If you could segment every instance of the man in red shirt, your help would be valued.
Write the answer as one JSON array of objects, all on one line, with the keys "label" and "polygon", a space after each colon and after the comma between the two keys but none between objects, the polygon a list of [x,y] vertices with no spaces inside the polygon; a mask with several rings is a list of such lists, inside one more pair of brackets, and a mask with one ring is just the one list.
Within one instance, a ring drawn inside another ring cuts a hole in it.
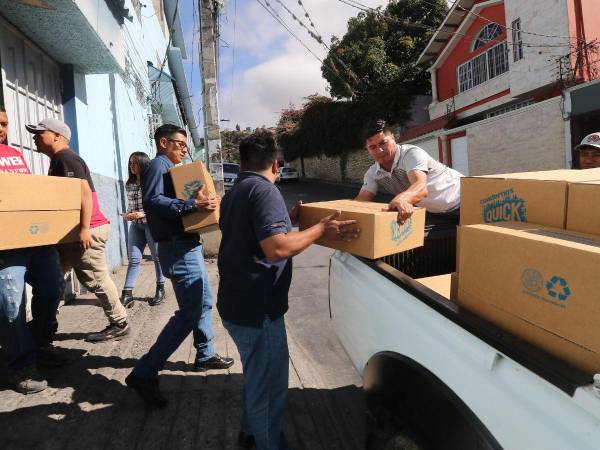
[{"label": "man in red shirt", "polygon": [[102,331],[90,334],[85,338],[89,342],[97,342],[122,339],[131,332],[127,320],[127,313],[120,301],[119,293],[109,274],[106,262],[106,244],[109,238],[110,230],[109,222],[100,210],[97,196],[88,166],[80,156],[69,148],[71,133],[70,128],[59,119],[47,118],[35,125],[27,125],[26,129],[33,134],[37,150],[50,158],[49,176],[80,178],[82,195],[79,243],[67,243],[57,245],[63,270],[73,268],[80,282],[99,299],[110,324]]},{"label": "man in red shirt", "polygon": [[[47,383],[38,370],[37,365],[55,366],[63,364],[66,360],[58,355],[51,344],[56,328],[56,312],[61,294],[64,288],[64,278],[60,268],[58,254],[54,246],[41,246],[28,248],[5,250],[0,251],[0,344],[7,369],[7,381],[17,391],[26,394],[42,391],[47,387]],[[8,127],[8,118],[5,109],[0,105],[0,172],[31,174],[21,152],[5,144]],[[26,307],[24,294],[26,282],[34,289],[31,302],[33,320],[28,324],[25,313]]]}]

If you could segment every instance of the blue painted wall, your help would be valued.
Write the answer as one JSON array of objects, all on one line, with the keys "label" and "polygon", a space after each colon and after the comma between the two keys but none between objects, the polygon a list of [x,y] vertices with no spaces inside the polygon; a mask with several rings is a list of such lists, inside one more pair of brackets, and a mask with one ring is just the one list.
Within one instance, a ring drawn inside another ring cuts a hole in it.
[{"label": "blue painted wall", "polygon": [[[72,72],[72,92],[67,90],[64,100],[65,120],[77,131],[73,146],[88,165],[92,173],[102,212],[111,221],[111,235],[106,249],[109,268],[113,268],[126,260],[126,225],[119,215],[126,209],[124,182],[128,177],[127,165],[130,154],[136,151],[144,151],[152,157],[156,153],[149,133],[148,116],[151,112],[153,97],[150,81],[148,77],[148,61],[159,68],[165,54],[167,42],[152,7],[148,1],[140,20],[134,13],[132,22],[126,20],[122,28],[125,47],[126,69],[123,73],[87,75]],[[62,76],[68,81],[69,72]],[[163,71],[169,73],[167,64]]]}]

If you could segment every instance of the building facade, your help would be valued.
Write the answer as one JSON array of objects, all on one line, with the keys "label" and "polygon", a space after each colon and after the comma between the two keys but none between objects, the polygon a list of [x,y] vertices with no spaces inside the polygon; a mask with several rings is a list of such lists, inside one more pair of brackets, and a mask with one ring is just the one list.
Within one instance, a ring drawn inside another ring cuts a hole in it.
[{"label": "building facade", "polygon": [[71,147],[88,163],[97,190],[101,208],[111,223],[111,234],[107,250],[109,267],[113,268],[126,259],[127,226],[119,215],[126,207],[124,183],[128,175],[127,161],[133,151],[144,151],[152,157],[156,152],[151,137],[156,127],[163,123],[174,123],[187,128],[195,146],[200,146],[200,139],[193,113],[182,61],[187,58],[176,0],[155,0],[142,2],[138,0],[70,0],[18,1],[0,0],[0,103],[5,105],[10,121],[8,144],[22,151],[34,173],[46,174],[49,161],[45,156],[35,152],[31,135],[25,131],[25,125],[49,116],[62,118],[72,129]]},{"label": "building facade", "polygon": [[572,165],[571,147],[574,134],[571,129],[568,100],[564,93],[574,86],[592,82],[598,77],[600,29],[593,23],[600,12],[600,2],[589,0],[459,0],[454,3],[444,21],[435,33],[417,62],[426,65],[431,75],[432,101],[429,106],[430,122],[409,130],[400,137],[400,141],[422,146],[447,164],[468,175],[564,168]]}]

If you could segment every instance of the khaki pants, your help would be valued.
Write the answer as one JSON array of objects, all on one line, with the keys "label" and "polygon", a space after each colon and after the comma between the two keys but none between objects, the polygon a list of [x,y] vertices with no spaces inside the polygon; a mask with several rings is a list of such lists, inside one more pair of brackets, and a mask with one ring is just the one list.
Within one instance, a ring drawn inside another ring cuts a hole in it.
[{"label": "khaki pants", "polygon": [[79,281],[90,291],[95,294],[100,301],[106,315],[111,324],[121,324],[127,320],[127,313],[120,301],[118,291],[108,272],[105,249],[111,226],[107,224],[91,229],[92,246],[83,252],[79,242],[57,245],[62,268],[65,273],[73,267]]}]

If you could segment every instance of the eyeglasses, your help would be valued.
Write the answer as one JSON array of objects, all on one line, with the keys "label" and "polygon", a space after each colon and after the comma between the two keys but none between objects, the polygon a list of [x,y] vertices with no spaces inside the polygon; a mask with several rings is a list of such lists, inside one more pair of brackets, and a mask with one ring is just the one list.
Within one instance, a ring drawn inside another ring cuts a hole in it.
[{"label": "eyeglasses", "polygon": [[184,141],[169,138],[165,138],[167,139],[167,141],[174,143],[178,148],[183,149],[188,149],[188,144]]}]

